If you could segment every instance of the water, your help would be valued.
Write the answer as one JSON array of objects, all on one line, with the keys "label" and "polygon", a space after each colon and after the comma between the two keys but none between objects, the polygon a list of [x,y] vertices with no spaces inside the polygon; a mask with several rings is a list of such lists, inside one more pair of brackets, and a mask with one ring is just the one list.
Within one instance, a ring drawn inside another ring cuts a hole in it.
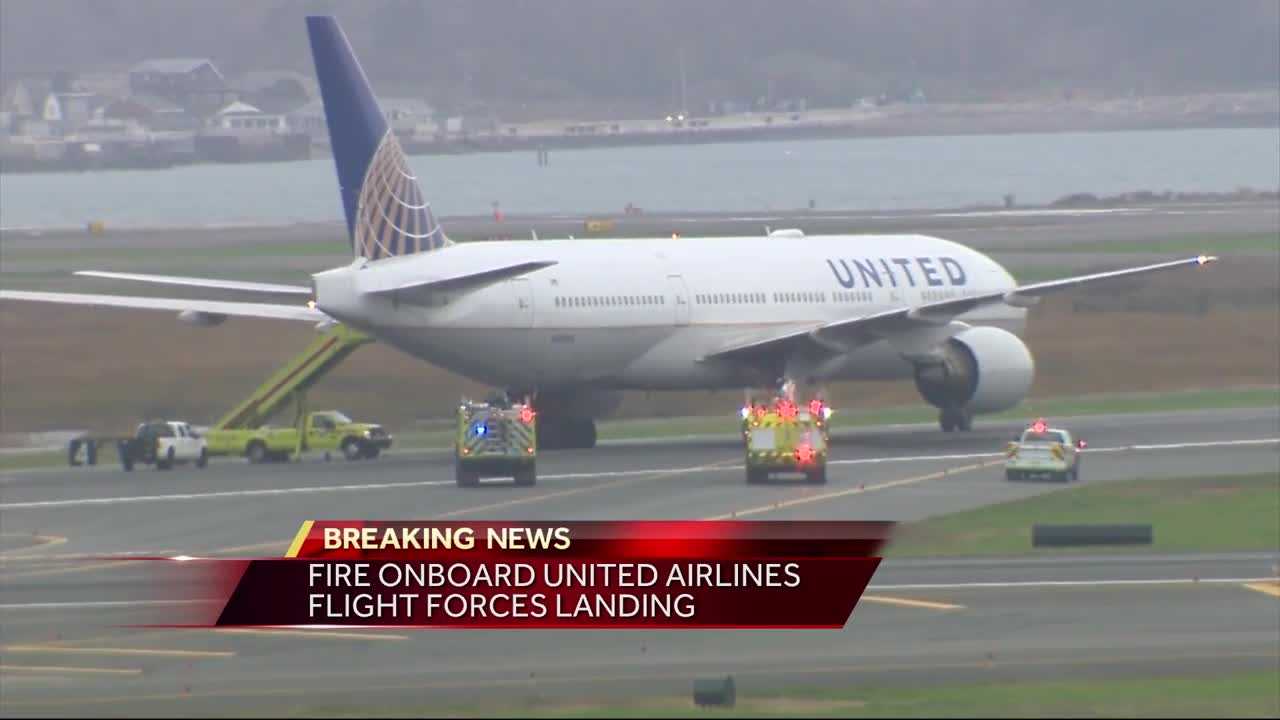
[{"label": "water", "polygon": [[[1020,204],[1045,204],[1073,192],[1111,194],[1136,190],[1222,192],[1240,188],[1280,189],[1280,128],[845,139],[553,151],[549,167],[537,167],[533,152],[410,157],[434,209],[441,215],[488,214],[497,200],[506,213],[619,213],[628,202],[647,210],[776,211],[807,207],[811,198],[819,209],[874,209],[945,208],[1000,203],[1004,193],[1014,193]],[[326,157],[304,162],[244,165],[198,165],[158,171],[112,171],[62,174],[0,175],[0,227],[70,227],[101,219],[110,227],[266,224],[340,220],[341,211],[331,159]]]}]

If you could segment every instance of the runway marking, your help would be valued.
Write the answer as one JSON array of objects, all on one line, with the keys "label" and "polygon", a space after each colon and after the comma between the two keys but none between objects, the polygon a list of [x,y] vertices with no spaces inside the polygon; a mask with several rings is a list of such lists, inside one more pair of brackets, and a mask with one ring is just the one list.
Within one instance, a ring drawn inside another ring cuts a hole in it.
[{"label": "runway marking", "polygon": [[0,551],[0,563],[11,558],[10,553],[37,551],[53,547],[64,544],[68,542],[68,538],[63,536],[14,533],[0,533],[0,537],[12,537],[33,538],[36,544],[32,546],[25,546],[4,551]]},{"label": "runway marking", "polygon": [[701,466],[668,470],[654,470],[646,471],[643,477],[622,478],[605,483],[585,486],[477,506],[463,508],[432,516],[432,519],[442,519],[502,508],[512,507],[552,499],[613,488],[646,479],[651,480],[687,472],[705,472],[709,470],[718,469],[737,460],[725,460]]},{"label": "runway marking", "polygon": [[60,674],[96,674],[119,675],[131,675],[135,676],[143,674],[141,669],[114,668],[95,668],[68,666],[32,666],[0,665],[0,673],[7,672],[26,672]]},{"label": "runway marking", "polygon": [[1275,597],[1280,598],[1280,581],[1273,580],[1268,582],[1246,583],[1243,587]]},{"label": "runway marking", "polygon": [[791,507],[829,500],[850,495],[870,492],[919,483],[985,468],[1004,461],[988,462],[947,469],[933,473],[866,486],[859,486],[816,495],[806,496],[704,518],[708,520],[725,520],[766,513]]},{"label": "runway marking", "polygon": [[209,604],[223,600],[205,599],[203,600],[150,600],[128,601],[99,601],[18,603],[0,604],[0,611],[11,610],[46,610],[69,609],[103,609],[119,607],[134,607],[199,604]]},{"label": "runway marking", "polygon": [[935,583],[868,585],[867,590],[888,591],[938,590],[996,589],[1079,587],[1141,586],[1250,584],[1251,583],[1277,582],[1277,578],[1266,577],[1248,578],[1189,578],[1127,579],[998,581],[988,582]]},{"label": "runway marking", "polygon": [[[420,481],[246,489],[202,493],[86,498],[8,503],[0,504],[0,510],[54,508],[232,498],[261,497],[410,488],[455,485],[453,479]],[[700,466],[551,474],[540,476],[539,480],[565,480],[603,478],[623,478],[657,474],[709,472],[724,472],[742,469],[741,464],[717,467]],[[1280,437],[1231,440],[1160,444],[1142,444],[1122,446],[1089,448],[1084,451],[1083,455],[1139,451],[1280,444]],[[920,455],[832,460],[829,465],[854,465],[905,462],[924,462],[955,459],[974,459],[988,457],[1003,457],[1003,452],[988,452],[939,455]]]},{"label": "runway marking", "polygon": [[219,634],[233,634],[315,638],[349,640],[391,641],[402,641],[410,639],[408,635],[387,634],[375,632],[366,633],[314,630],[301,630],[258,628],[214,628],[210,631]]},{"label": "runway marking", "polygon": [[866,602],[907,607],[940,610],[950,610],[965,609],[964,605],[889,596],[875,595],[863,595],[861,601]]},{"label": "runway marking", "polygon": [[[905,663],[863,664],[841,663],[813,666],[773,662],[757,663],[753,666],[732,668],[733,675],[750,676],[775,676],[780,664],[812,674],[907,672],[930,670],[988,669],[1009,666],[1088,666],[1136,664],[1145,666],[1186,660],[1271,659],[1276,657],[1274,652],[1239,651],[1222,653],[1138,655],[1123,657],[1080,657],[990,659],[927,663]],[[534,680],[524,677],[427,681],[419,681],[409,684],[361,685],[359,689],[383,694],[400,690],[416,690],[513,687],[566,686],[607,682],[685,680],[693,670],[689,666],[671,671],[647,672],[620,672],[592,675],[574,671],[597,669],[596,665],[572,665],[553,668],[564,675],[557,676],[540,675]],[[183,694],[169,693],[116,695],[84,698],[68,697],[6,702],[6,707],[43,707],[76,704],[118,704],[134,702],[187,700],[193,698],[253,698],[313,696],[319,694],[351,693],[350,689],[291,687],[248,690],[219,690]],[[508,709],[516,702],[506,698],[506,705],[498,704],[498,708]]]},{"label": "runway marking", "polygon": [[119,656],[139,656],[205,658],[220,658],[233,657],[237,653],[230,651],[212,651],[169,649],[90,647],[84,647],[49,645],[11,645],[0,647],[0,652],[9,653],[110,655]]}]

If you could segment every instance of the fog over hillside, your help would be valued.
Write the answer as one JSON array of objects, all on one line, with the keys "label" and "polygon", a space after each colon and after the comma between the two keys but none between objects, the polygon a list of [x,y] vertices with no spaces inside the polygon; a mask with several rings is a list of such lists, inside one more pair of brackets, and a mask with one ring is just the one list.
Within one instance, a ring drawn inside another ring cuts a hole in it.
[{"label": "fog over hillside", "polygon": [[1280,81],[1280,4],[1273,0],[1174,0],[1037,2],[958,0],[875,0],[852,2],[821,0],[645,0],[474,0],[466,2],[423,2],[419,0],[267,0],[252,3],[175,0],[5,0],[0,3],[0,79],[54,71],[123,70],[146,57],[211,57],[226,74],[265,69],[310,70],[302,16],[317,13],[338,14],[376,84],[450,103],[460,100],[502,103],[603,101],[671,106],[679,101],[682,63],[689,106],[721,98],[804,97],[812,104],[846,104],[855,97],[923,90],[931,100],[982,100],[1084,93],[1101,94],[1157,94],[1275,88]]}]

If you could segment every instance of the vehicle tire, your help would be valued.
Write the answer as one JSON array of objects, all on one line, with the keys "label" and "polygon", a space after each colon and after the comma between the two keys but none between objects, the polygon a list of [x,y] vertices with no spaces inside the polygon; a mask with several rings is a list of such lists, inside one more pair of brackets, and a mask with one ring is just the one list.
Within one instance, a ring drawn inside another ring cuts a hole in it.
[{"label": "vehicle tire", "polygon": [[514,475],[514,485],[523,487],[534,486],[536,483],[536,466],[532,463],[517,470]]},{"label": "vehicle tire", "polygon": [[363,456],[365,459],[372,460],[379,457],[381,450],[382,449],[375,446],[366,446],[364,449]]},{"label": "vehicle tire", "polygon": [[477,473],[466,468],[460,463],[455,463],[455,476],[457,487],[474,487],[478,485],[479,479]]},{"label": "vehicle tire", "polygon": [[265,463],[268,459],[268,453],[265,443],[259,440],[250,441],[250,443],[246,450],[246,456],[251,464],[260,464]]},{"label": "vehicle tire", "polygon": [[364,453],[362,444],[356,438],[348,437],[343,440],[340,446],[345,459],[349,461],[354,461],[360,459]]},{"label": "vehicle tire", "polygon": [[173,468],[175,460],[174,450],[171,446],[167,451],[164,458],[157,457],[155,464],[155,468],[162,471],[169,470]]},{"label": "vehicle tire", "polygon": [[826,467],[824,466],[806,472],[806,478],[810,484],[827,484],[827,478]]},{"label": "vehicle tire", "polygon": [[208,461],[208,455],[207,448],[202,448],[199,456],[195,463],[197,468],[203,469],[207,467]]}]

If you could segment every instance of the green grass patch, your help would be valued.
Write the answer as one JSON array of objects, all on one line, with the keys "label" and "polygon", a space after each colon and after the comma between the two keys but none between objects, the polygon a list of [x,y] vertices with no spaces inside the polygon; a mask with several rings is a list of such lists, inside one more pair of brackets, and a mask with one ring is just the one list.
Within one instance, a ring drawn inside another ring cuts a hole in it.
[{"label": "green grass patch", "polygon": [[1105,241],[1071,244],[1054,244],[1050,243],[1019,248],[1024,252],[1088,253],[1137,254],[1149,253],[1220,254],[1245,253],[1280,253],[1280,234],[1268,232],[1259,233],[1205,234],[1182,235],[1164,238],[1154,238],[1148,241]]},{"label": "green grass patch", "polygon": [[[581,703],[565,706],[528,704],[502,708],[501,715],[511,717],[599,717],[606,718],[711,716],[720,717],[827,717],[836,718],[895,717],[1275,717],[1280,710],[1280,671],[1262,670],[1205,675],[1024,682],[1015,681],[909,687],[796,688],[758,695],[740,692],[736,708],[705,710],[695,707],[690,698],[662,698],[625,704]],[[467,714],[475,710],[450,708],[450,713]]]},{"label": "green grass patch", "polygon": [[[980,418],[978,423],[988,420],[1023,420],[1039,416],[1059,418],[1073,415],[1112,414],[1280,406],[1280,387],[1215,390],[1195,390],[1171,393],[1126,394],[1041,398],[1025,401],[1018,409]],[[721,416],[682,417],[609,420],[599,422],[599,437],[603,440],[646,440],[695,436],[735,436],[740,428],[736,414],[727,413]],[[876,425],[937,422],[937,411],[921,404],[874,409],[837,411],[832,420],[833,429],[863,427]],[[454,442],[453,428],[449,421],[444,420],[420,429],[395,432],[395,448],[407,449],[447,448]],[[65,454],[16,454],[0,457],[0,470],[50,466],[65,463]]]},{"label": "green grass patch", "polygon": [[[1280,479],[1273,474],[1137,480],[1094,484],[1055,491],[1030,498],[933,518],[901,527],[887,552],[890,556],[990,555],[1059,552],[1031,547],[1031,525],[1038,523],[1065,524],[1152,524],[1154,531],[1153,545],[1143,549],[1162,552],[1195,552],[1249,550],[1280,550]],[[1082,461],[1082,473],[1089,473],[1088,455]]]}]

